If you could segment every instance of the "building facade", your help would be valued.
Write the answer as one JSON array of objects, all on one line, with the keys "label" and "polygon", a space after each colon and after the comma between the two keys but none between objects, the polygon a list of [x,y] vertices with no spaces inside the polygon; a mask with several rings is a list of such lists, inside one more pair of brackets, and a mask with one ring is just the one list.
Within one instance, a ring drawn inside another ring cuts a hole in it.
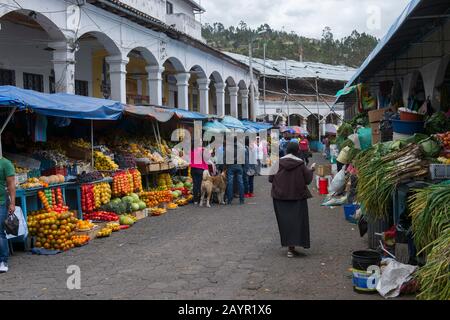
[{"label": "building facade", "polygon": [[205,11],[194,0],[42,0],[38,1],[18,0],[0,0],[0,85],[14,85],[43,92],[64,92],[102,98],[108,98],[130,104],[145,104],[174,107],[222,116],[227,114],[252,119],[256,118],[257,103],[248,96],[251,83],[257,86],[257,73],[251,77],[248,66],[206,45],[201,35],[201,25],[195,17]]}]

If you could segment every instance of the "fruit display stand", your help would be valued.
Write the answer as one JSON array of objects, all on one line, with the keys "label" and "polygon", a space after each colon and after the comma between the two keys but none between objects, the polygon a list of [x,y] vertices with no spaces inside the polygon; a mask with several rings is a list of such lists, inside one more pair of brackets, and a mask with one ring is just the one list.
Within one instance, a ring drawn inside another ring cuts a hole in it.
[{"label": "fruit display stand", "polygon": [[67,183],[55,184],[50,186],[46,188],[42,187],[38,188],[22,189],[16,189],[16,204],[19,204],[22,209],[25,219],[26,219],[29,211],[34,211],[39,209],[38,192],[41,191],[58,188],[61,188],[64,200],[65,200],[66,196],[66,190],[77,184],[70,182],[65,182]]},{"label": "fruit display stand", "polygon": [[78,213],[78,219],[82,219],[83,215],[82,208],[82,185],[93,185],[105,183],[110,183],[114,180],[110,177],[109,177],[104,178],[104,179],[92,182],[80,184],[78,183],[74,183],[66,187],[66,191],[69,191],[75,193],[75,199],[74,201],[74,197],[71,197],[72,202],[69,202],[71,208],[77,208],[73,210],[76,210]]}]

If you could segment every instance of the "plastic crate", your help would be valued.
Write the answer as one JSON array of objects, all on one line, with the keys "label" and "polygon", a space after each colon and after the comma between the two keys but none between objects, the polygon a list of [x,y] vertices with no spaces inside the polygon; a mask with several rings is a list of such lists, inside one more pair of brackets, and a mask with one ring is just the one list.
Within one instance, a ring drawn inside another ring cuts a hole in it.
[{"label": "plastic crate", "polygon": [[430,165],[430,169],[431,179],[434,180],[446,180],[450,179],[450,165],[442,164],[432,164]]},{"label": "plastic crate", "polygon": [[43,173],[44,176],[59,175],[67,176],[68,171],[66,167],[53,167],[53,168],[46,170]]},{"label": "plastic crate", "polygon": [[39,178],[41,175],[41,171],[38,169],[32,169],[34,170],[30,170],[27,175],[28,178]]}]

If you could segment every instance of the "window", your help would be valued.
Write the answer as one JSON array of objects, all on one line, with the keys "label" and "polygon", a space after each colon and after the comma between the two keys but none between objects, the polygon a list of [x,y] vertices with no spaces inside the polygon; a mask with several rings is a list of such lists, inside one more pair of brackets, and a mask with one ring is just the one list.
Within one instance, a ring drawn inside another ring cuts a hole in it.
[{"label": "window", "polygon": [[0,69],[0,85],[15,85],[15,72],[12,70]]},{"label": "window", "polygon": [[88,83],[88,81],[75,80],[75,93],[76,95],[85,96],[89,96]]},{"label": "window", "polygon": [[43,76],[41,75],[35,74],[25,73],[23,74],[24,84],[24,89],[35,90],[35,91],[44,92],[44,85]]},{"label": "window", "polygon": [[173,5],[172,3],[167,1],[166,4],[166,8],[167,14],[173,14],[174,10],[173,12]]}]

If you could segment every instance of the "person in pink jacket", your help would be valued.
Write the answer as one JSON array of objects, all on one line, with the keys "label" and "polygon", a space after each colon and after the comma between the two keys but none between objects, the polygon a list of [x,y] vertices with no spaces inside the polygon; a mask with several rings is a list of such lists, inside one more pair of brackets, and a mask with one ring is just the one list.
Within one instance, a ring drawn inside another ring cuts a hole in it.
[{"label": "person in pink jacket", "polygon": [[191,163],[190,161],[191,174],[193,181],[193,196],[194,204],[199,204],[201,197],[201,187],[203,176],[204,171],[209,169],[208,164],[205,160],[203,155],[204,155],[205,147],[199,147],[191,150]]}]

